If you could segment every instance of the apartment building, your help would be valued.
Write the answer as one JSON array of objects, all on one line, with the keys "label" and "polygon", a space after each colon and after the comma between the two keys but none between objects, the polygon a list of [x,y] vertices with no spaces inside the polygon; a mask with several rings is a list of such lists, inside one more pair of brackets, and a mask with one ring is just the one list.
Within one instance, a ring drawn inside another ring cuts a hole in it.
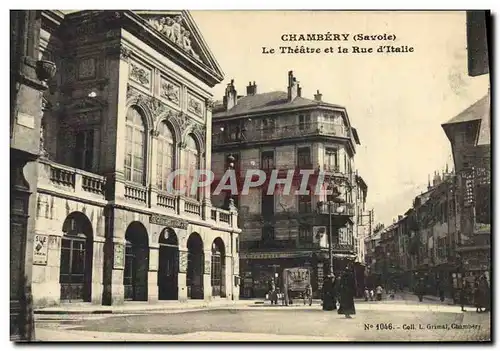
[{"label": "apartment building", "polygon": [[[313,279],[313,290],[317,292],[330,268],[328,234],[331,228],[333,239],[333,270],[338,271],[344,269],[347,263],[359,259],[358,215],[363,211],[368,187],[355,170],[356,146],[360,144],[357,131],[351,124],[347,111],[344,107],[323,101],[322,94],[318,91],[312,100],[302,96],[302,89],[292,70],[285,77],[287,91],[259,92],[255,81],[248,84],[245,96],[238,96],[233,80],[228,84],[222,101],[214,108],[213,120],[212,168],[218,180],[228,167],[228,159],[232,160],[237,174],[242,180],[247,170],[263,170],[269,178],[274,169],[280,178],[293,177],[295,181],[291,193],[284,193],[279,186],[267,194],[267,183],[258,188],[251,188],[249,194],[233,196],[234,201],[239,210],[239,218],[242,231],[240,238],[240,272],[243,280],[241,295],[248,297],[263,297],[267,291],[270,278],[280,281],[280,276],[284,268],[295,267],[309,267]],[[308,190],[316,189],[320,172],[325,172],[324,184],[337,192],[336,202],[329,207],[326,196],[316,194],[294,195],[303,178],[299,170],[312,170]],[[219,195],[212,198],[212,203],[221,206],[227,203],[227,195]]]}]

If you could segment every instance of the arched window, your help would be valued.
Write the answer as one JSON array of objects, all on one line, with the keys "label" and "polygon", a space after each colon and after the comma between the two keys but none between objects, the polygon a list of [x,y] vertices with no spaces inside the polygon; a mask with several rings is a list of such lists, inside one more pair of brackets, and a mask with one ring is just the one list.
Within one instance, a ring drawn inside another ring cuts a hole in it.
[{"label": "arched window", "polygon": [[198,200],[199,196],[198,190],[194,195],[190,190],[190,182],[192,182],[197,175],[195,170],[199,169],[200,164],[200,160],[199,149],[197,144],[193,136],[189,135],[186,138],[185,161],[186,168],[188,175],[189,182],[188,183],[188,196]]},{"label": "arched window", "polygon": [[124,169],[125,173],[125,180],[137,183],[144,184],[145,162],[146,147],[145,128],[142,116],[136,108],[132,107],[128,109],[126,117],[126,138],[125,161]]},{"label": "arched window", "polygon": [[174,170],[175,150],[174,146],[175,144],[173,135],[172,131],[166,122],[162,122],[159,127],[158,145],[157,160],[157,185],[160,190],[167,190],[167,178],[170,173]]}]

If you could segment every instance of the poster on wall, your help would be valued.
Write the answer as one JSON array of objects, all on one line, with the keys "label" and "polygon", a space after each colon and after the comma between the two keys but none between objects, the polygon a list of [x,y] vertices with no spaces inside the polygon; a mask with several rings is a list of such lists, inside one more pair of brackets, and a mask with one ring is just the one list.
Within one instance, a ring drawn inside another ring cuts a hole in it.
[{"label": "poster on wall", "polygon": [[204,263],[204,274],[208,274],[207,275],[211,274],[211,261],[210,259],[206,259]]},{"label": "poster on wall", "polygon": [[114,246],[114,253],[113,268],[116,269],[123,269],[124,267],[124,245],[120,243],[115,243]]},{"label": "poster on wall", "polygon": [[35,235],[33,250],[33,264],[42,265],[46,265],[47,263],[48,251],[48,236],[44,235]]},{"label": "poster on wall", "polygon": [[188,253],[185,251],[180,251],[179,254],[179,273],[185,273],[187,272],[188,260]]}]

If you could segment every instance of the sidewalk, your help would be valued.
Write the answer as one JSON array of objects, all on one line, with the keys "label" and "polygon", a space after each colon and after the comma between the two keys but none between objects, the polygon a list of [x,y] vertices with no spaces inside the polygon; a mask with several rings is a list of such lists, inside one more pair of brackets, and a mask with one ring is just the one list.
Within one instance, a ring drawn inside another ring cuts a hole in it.
[{"label": "sidewalk", "polygon": [[63,315],[72,314],[124,314],[159,311],[182,311],[197,310],[211,308],[226,308],[258,304],[262,300],[248,300],[250,299],[238,300],[215,299],[210,301],[198,300],[189,300],[184,302],[174,301],[160,301],[156,303],[142,302],[134,301],[126,302],[122,305],[109,306],[99,305],[95,305],[88,303],[67,303],[52,307],[40,308],[34,310],[34,314],[59,314]]},{"label": "sidewalk", "polygon": [[[423,298],[424,302],[426,300],[440,303],[450,305],[454,305],[453,303],[453,299],[451,298],[445,298],[443,302],[441,302],[439,296],[428,295],[424,295]],[[399,292],[395,294],[404,296],[405,299],[418,301],[418,296],[413,292],[407,291],[403,291],[405,292]]]},{"label": "sidewalk", "polygon": [[62,331],[43,329],[36,329],[36,342],[66,342],[70,341],[87,342],[182,342],[196,342],[203,341],[214,342],[249,341],[253,342],[260,341],[348,341],[349,339],[344,337],[340,338],[304,336],[296,335],[285,335],[265,334],[230,332],[196,332],[176,335],[125,333],[108,333],[93,331],[82,331],[66,330]]}]

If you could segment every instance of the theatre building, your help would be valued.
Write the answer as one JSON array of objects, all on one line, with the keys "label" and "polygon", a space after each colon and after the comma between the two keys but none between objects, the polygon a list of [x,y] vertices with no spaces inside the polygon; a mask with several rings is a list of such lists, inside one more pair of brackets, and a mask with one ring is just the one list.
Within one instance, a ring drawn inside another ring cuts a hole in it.
[{"label": "theatre building", "polygon": [[131,301],[144,301],[200,299],[237,299],[238,241],[237,210],[233,207],[225,210],[212,206],[208,187],[193,194],[176,195],[167,191],[168,176],[174,169],[184,169],[188,181],[196,169],[211,168],[211,89],[223,80],[222,72],[187,11],[43,11],[40,50],[40,59],[55,61],[58,71],[44,96],[46,106],[42,122],[41,158],[38,163],[38,184],[36,206],[35,240],[33,247],[32,285],[34,304],[39,307],[68,302],[87,302],[96,304],[113,305]]},{"label": "theatre building", "polygon": [[[332,235],[333,271],[341,272],[349,262],[353,264],[362,258],[357,251],[364,250],[357,232],[361,225],[366,198],[367,186],[355,170],[354,159],[359,140],[356,129],[352,127],[346,109],[341,106],[325,102],[319,92],[311,99],[302,96],[302,89],[292,71],[283,74],[285,91],[278,91],[258,93],[256,82],[248,84],[245,96],[238,96],[234,83],[228,84],[223,101],[214,107],[213,124],[212,169],[217,180],[227,167],[228,158],[233,161],[236,173],[243,182],[247,170],[263,170],[269,176],[276,170],[280,179],[292,174],[295,180],[290,193],[284,193],[281,185],[267,194],[268,184],[250,189],[249,193],[232,197],[238,208],[242,233],[240,237],[240,274],[242,278],[241,295],[245,297],[263,297],[267,293],[269,280],[274,279],[280,285],[283,268],[300,267],[310,267],[314,294],[320,291],[325,274],[330,273],[329,231]],[[330,188],[339,194],[332,201],[322,194],[295,195],[303,179],[300,175],[301,170],[312,171],[307,190],[314,191],[319,183],[323,190]],[[214,204],[223,205],[226,200],[223,195],[215,196],[211,199]],[[359,279],[364,278],[363,269],[359,269]],[[320,180],[319,173],[325,174],[324,181]]]}]

